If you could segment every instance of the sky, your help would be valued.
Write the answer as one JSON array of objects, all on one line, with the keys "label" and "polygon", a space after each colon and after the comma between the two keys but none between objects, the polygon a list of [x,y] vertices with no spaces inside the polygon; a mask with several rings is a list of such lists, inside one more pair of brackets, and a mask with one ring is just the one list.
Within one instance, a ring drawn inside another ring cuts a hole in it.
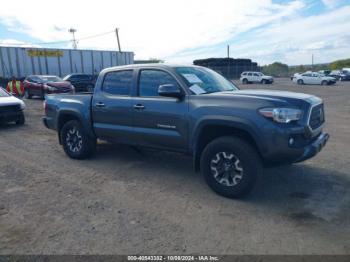
[{"label": "sky", "polygon": [[63,0],[58,1],[40,0],[23,1],[10,0],[0,10],[0,45],[27,46],[53,48],[72,48],[70,28],[75,28],[79,49],[117,50],[117,42],[114,30],[118,26],[122,51],[133,51],[136,59],[158,58],[170,63],[179,63],[190,64],[196,59],[227,56],[227,45],[230,45],[230,58],[249,58],[261,65],[269,64],[276,61],[286,63],[290,65],[311,64],[311,58],[313,53],[315,63],[326,63],[339,59],[350,58],[350,0],[291,0],[287,1],[255,0],[118,0],[81,1]]}]

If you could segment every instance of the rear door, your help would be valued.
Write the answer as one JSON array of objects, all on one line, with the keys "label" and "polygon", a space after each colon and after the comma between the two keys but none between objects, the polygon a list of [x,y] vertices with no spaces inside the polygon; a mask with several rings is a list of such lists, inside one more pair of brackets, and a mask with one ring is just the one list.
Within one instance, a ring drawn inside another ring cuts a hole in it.
[{"label": "rear door", "polygon": [[312,84],[312,80],[311,73],[304,73],[306,74],[302,74],[302,79],[305,84]]},{"label": "rear door", "polygon": [[253,82],[260,82],[260,77],[258,73],[253,73]]},{"label": "rear door", "polygon": [[139,70],[138,83],[138,92],[133,104],[134,118],[135,136],[139,145],[154,147],[179,151],[186,151],[188,148],[188,101],[186,96],[182,99],[158,96],[158,89],[160,85],[171,84],[182,87],[170,72],[158,69],[144,69]]},{"label": "rear door", "polygon": [[132,116],[133,112],[132,107],[132,101],[130,96],[133,84],[134,74],[134,70],[119,70],[117,71],[112,71],[105,74],[100,89],[95,92],[93,96],[92,105],[93,126],[96,134],[100,138],[120,142],[131,143],[132,141],[131,137],[132,129]]}]

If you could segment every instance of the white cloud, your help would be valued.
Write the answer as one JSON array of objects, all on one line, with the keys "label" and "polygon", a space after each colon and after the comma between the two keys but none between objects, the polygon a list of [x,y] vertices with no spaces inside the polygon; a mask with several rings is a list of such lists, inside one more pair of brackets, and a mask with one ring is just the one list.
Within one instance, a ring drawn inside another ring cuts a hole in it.
[{"label": "white cloud", "polygon": [[13,46],[30,47],[41,47],[38,45],[34,45],[30,43],[25,42],[14,39],[8,38],[9,39],[4,39],[0,40],[0,46],[10,46],[8,45],[12,46],[13,44]]},{"label": "white cloud", "polygon": [[242,56],[251,58],[262,64],[270,63],[277,60],[290,64],[311,63],[311,53],[315,54],[316,62],[322,63],[349,57],[350,43],[350,33],[347,28],[350,28],[350,20],[348,19],[350,12],[350,5],[345,7],[332,10],[322,14],[308,17],[296,16],[284,21],[272,23],[267,26],[256,31],[255,33],[245,37],[239,44],[232,44],[233,56]]},{"label": "white cloud", "polygon": [[330,9],[334,8],[339,5],[344,1],[342,0],[322,0],[323,4],[328,8]]},{"label": "white cloud", "polygon": [[[120,29],[121,45],[123,49],[134,51],[137,58],[159,57],[160,58],[169,57],[182,50],[215,45],[231,38],[238,34],[255,27],[291,15],[304,6],[300,0],[293,1],[287,4],[274,4],[269,0],[247,0],[243,1],[221,0],[214,1],[210,0],[174,0],[170,1],[158,0],[144,0],[112,1],[102,0],[98,2],[87,2],[63,0],[54,5],[50,5],[47,1],[41,0],[23,1],[13,0],[7,2],[6,8],[0,10],[0,16],[7,24],[11,30],[27,34],[42,41],[57,41],[71,37],[67,31],[70,27],[77,28],[77,38],[84,36],[111,30],[118,26]],[[114,33],[106,36],[79,42],[79,47],[84,48],[115,49],[117,45]]]},{"label": "white cloud", "polygon": [[[150,57],[160,58],[170,62],[181,62],[190,63],[194,59],[212,57],[226,56],[226,43],[230,43],[232,57],[248,57],[262,64],[269,63],[277,60],[293,64],[308,62],[312,52],[323,61],[330,61],[348,55],[350,35],[348,29],[350,25],[350,6],[336,9],[341,0],[322,0],[330,8],[327,13],[317,16],[305,17],[301,15],[306,9],[306,1],[296,0],[281,4],[274,3],[270,0],[246,0],[242,1],[222,0],[146,0],[110,0],[91,1],[87,2],[62,0],[53,5],[44,0],[35,0],[27,1],[11,0],[6,3],[6,8],[0,9],[0,22],[14,32],[27,34],[31,37],[47,42],[71,39],[68,29],[72,27],[76,28],[78,38],[112,30],[116,27],[120,28],[121,45],[123,50],[135,51],[136,59],[146,59]],[[79,41],[78,48],[117,49],[116,36],[112,33],[101,37]],[[218,51],[217,45],[222,44],[222,51]],[[70,43],[66,43],[64,47],[71,47]]]}]

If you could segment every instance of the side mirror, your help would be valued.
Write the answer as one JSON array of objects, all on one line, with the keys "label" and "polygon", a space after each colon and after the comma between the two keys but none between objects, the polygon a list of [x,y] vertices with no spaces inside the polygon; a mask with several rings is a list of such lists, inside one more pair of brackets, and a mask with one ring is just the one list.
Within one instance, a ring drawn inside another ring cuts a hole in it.
[{"label": "side mirror", "polygon": [[158,94],[161,96],[170,97],[179,98],[183,97],[183,94],[181,90],[177,85],[169,84],[163,84],[165,85],[160,85],[158,89]]}]

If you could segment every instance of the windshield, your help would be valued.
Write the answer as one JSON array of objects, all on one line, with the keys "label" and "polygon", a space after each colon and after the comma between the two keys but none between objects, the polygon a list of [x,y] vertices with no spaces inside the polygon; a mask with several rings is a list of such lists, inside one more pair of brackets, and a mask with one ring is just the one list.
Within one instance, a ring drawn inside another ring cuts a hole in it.
[{"label": "windshield", "polygon": [[183,79],[187,85],[190,90],[196,95],[203,94],[218,92],[229,91],[235,91],[239,89],[232,83],[219,74],[212,70],[206,68],[192,67],[178,67],[174,69]]},{"label": "windshield", "polygon": [[60,78],[56,76],[42,76],[41,78],[44,83],[51,82],[61,82],[64,81]]},{"label": "windshield", "polygon": [[0,97],[9,97],[10,96],[1,86],[0,89]]}]

